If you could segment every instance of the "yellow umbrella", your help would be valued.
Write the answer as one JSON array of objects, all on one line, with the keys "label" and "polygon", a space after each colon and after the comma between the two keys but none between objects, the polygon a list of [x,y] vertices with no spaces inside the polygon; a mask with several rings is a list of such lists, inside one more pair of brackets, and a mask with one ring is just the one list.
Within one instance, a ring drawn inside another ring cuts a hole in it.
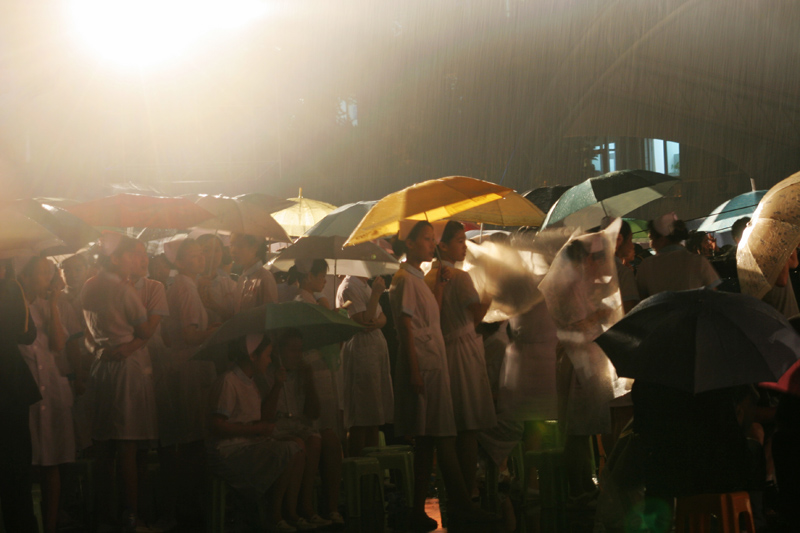
[{"label": "yellow umbrella", "polygon": [[507,196],[461,212],[449,218],[460,221],[503,226],[541,226],[546,215],[534,204],[516,192],[511,192]]},{"label": "yellow umbrella", "polygon": [[510,194],[514,190],[488,182],[461,176],[454,176],[425,181],[388,195],[379,201],[367,214],[350,236],[345,245],[353,245],[398,233],[401,220],[422,220],[435,221],[451,217],[462,212],[502,198]]},{"label": "yellow umbrella", "polygon": [[331,212],[335,210],[336,206],[320,201],[304,198],[302,194],[302,188],[300,188],[298,197],[286,199],[294,203],[294,205],[280,211],[275,212],[272,216],[286,231],[290,236],[300,236]]},{"label": "yellow umbrella", "polygon": [[243,233],[267,238],[273,241],[286,242],[292,242],[284,230],[273,218],[268,212],[254,203],[221,196],[208,196],[202,195],[194,202],[212,213],[216,216],[196,226],[199,228],[215,230],[233,233]]},{"label": "yellow umbrella", "polygon": [[760,202],[742,237],[737,252],[737,268],[742,293],[748,294],[760,299],[771,289],[793,250],[800,244],[800,171],[780,182],[770,189]]}]

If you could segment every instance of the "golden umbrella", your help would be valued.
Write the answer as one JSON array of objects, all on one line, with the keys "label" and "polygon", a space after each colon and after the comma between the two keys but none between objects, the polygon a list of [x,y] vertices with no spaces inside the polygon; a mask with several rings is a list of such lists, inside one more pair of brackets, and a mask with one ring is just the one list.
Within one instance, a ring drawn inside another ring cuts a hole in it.
[{"label": "golden umbrella", "polygon": [[384,197],[371,209],[349,237],[345,245],[353,245],[398,233],[401,220],[422,220],[435,221],[451,217],[462,212],[502,198],[510,194],[513,190],[493,183],[462,176],[453,176],[427,181],[413,185]]},{"label": "golden umbrella", "polygon": [[737,252],[737,266],[741,292],[760,299],[772,288],[779,274],[785,265],[790,255],[800,243],[800,171],[780,182],[770,189],[760,202],[742,237]]},{"label": "golden umbrella", "polygon": [[331,212],[335,210],[336,206],[320,201],[304,198],[302,194],[302,189],[301,187],[297,198],[292,198],[286,199],[294,204],[273,214],[274,219],[284,228],[289,235],[297,237],[303,235],[318,222]]},{"label": "golden umbrella", "polygon": [[516,192],[511,192],[507,196],[461,212],[449,218],[460,221],[503,226],[541,226],[546,215],[534,204]]}]

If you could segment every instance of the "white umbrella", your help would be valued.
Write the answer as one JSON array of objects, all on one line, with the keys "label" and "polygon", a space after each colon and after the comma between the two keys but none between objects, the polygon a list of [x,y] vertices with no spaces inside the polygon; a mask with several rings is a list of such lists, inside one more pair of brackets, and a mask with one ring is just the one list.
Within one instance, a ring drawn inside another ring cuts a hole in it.
[{"label": "white umbrella", "polygon": [[399,263],[394,257],[375,244],[368,242],[345,248],[341,248],[346,238],[337,236],[326,237],[311,236],[303,237],[282,252],[271,264],[276,268],[286,271],[299,259],[311,260],[316,259],[324,259],[330,263],[331,273],[335,275],[348,275],[371,278],[379,275],[394,274],[399,268]]}]

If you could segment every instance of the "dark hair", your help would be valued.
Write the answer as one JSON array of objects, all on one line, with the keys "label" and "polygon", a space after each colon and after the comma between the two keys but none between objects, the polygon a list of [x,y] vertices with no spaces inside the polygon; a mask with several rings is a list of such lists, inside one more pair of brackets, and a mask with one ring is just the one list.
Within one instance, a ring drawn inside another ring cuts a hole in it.
[{"label": "dark hair", "polygon": [[674,220],[672,232],[668,235],[661,235],[655,227],[654,220],[650,220],[648,223],[648,232],[650,236],[661,237],[665,237],[670,243],[675,244],[685,240],[689,237],[689,232],[684,221],[682,220]]},{"label": "dark hair", "polygon": [[85,255],[81,253],[77,253],[65,259],[60,263],[59,267],[63,269],[66,264],[75,261],[81,262],[83,266],[87,268],[89,267],[89,260]]},{"label": "dark hair", "polygon": [[221,239],[217,235],[209,233],[200,235],[195,239],[197,243],[202,245],[207,241],[213,240],[219,243],[220,247],[224,247]]},{"label": "dark hair", "polygon": [[464,230],[464,226],[459,222],[450,220],[446,224],[439,243],[449,243],[459,232]]},{"label": "dark hair", "polygon": [[128,236],[123,235],[114,251],[109,255],[100,255],[98,262],[101,267],[106,270],[112,270],[115,268],[111,260],[111,257],[120,257],[124,254],[133,251],[140,242],[137,240]]},{"label": "dark hair", "polygon": [[630,224],[626,221],[622,219],[619,231],[619,235],[625,240],[632,235],[632,230]]},{"label": "dark hair", "polygon": [[32,276],[36,267],[41,260],[47,260],[46,256],[41,255],[37,255],[32,257],[27,261],[25,263],[17,275],[17,279],[24,277],[28,278]]},{"label": "dark hair", "polygon": [[392,247],[393,251],[397,257],[407,254],[408,250],[406,242],[410,240],[415,242],[424,227],[434,227],[426,220],[421,220],[415,224],[407,236],[405,240],[400,240],[399,235],[392,239]]},{"label": "dark hair", "polygon": [[308,273],[302,272],[295,266],[289,267],[288,275],[292,282],[296,281],[301,285],[309,275],[316,276],[322,273],[327,273],[329,270],[329,266],[326,260],[322,259],[314,259],[311,264]]},{"label": "dark hair", "polygon": [[738,242],[742,237],[744,231],[746,227],[750,221],[750,217],[743,217],[736,220],[733,224],[731,228],[731,235],[734,240]]},{"label": "dark hair", "polygon": [[284,328],[278,333],[275,338],[275,345],[274,347],[275,351],[280,352],[285,349],[288,344],[290,340],[297,339],[303,340],[303,336],[301,331],[295,328]]},{"label": "dark hair", "polygon": [[176,253],[176,261],[183,259],[187,253],[190,248],[194,246],[201,246],[195,239],[190,238],[186,238],[180,244]]},{"label": "dark hair", "polygon": [[703,231],[694,231],[690,233],[686,243],[687,250],[693,253],[698,254],[702,253],[702,245],[705,240],[707,240],[707,233]]},{"label": "dark hair", "polygon": [[[248,353],[245,336],[231,341],[228,345],[228,356],[230,360],[239,363],[250,363],[250,354]],[[261,353],[266,347],[270,345],[272,340],[269,334],[265,334],[262,340],[253,352],[256,353]]]},{"label": "dark hair", "polygon": [[266,263],[267,251],[267,244],[265,239],[254,235],[239,233],[241,234],[236,234],[247,246],[256,248],[255,257],[265,263]]}]

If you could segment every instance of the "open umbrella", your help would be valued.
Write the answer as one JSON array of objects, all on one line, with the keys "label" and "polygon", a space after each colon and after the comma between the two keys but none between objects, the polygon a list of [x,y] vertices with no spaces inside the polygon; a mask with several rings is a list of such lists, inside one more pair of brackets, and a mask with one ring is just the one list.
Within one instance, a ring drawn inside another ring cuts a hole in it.
[{"label": "open umbrella", "polygon": [[320,201],[304,198],[302,194],[302,189],[301,187],[297,198],[288,198],[294,204],[287,208],[274,213],[274,218],[286,231],[290,236],[300,236],[304,234],[313,226],[328,214],[336,209],[336,206]]},{"label": "open umbrella", "polygon": [[195,201],[198,205],[213,213],[214,217],[196,226],[200,228],[216,230],[232,233],[242,233],[267,238],[274,241],[291,242],[291,240],[284,230],[267,211],[254,203],[221,196],[208,196],[202,195]]},{"label": "open umbrella", "polygon": [[183,229],[195,226],[201,222],[212,217],[212,213],[185,198],[148,196],[125,193],[98,199],[65,208],[92,226],[97,226],[125,228],[129,227],[142,228],[146,227],[172,229]]},{"label": "open umbrella", "polygon": [[399,263],[394,257],[373,243],[367,242],[354,246],[343,248],[344,237],[327,237],[310,236],[302,238],[281,252],[279,256],[272,262],[272,266],[281,270],[286,271],[294,264],[296,259],[324,259],[329,262],[331,273],[335,275],[351,275],[372,278],[379,275],[394,274],[399,268]]},{"label": "open umbrella", "polygon": [[715,208],[703,221],[698,228],[698,231],[713,232],[722,232],[730,230],[734,222],[743,217],[750,217],[755,211],[760,201],[768,191],[766,190],[761,190],[744,193],[724,202]]},{"label": "open umbrella", "polygon": [[5,258],[38,254],[48,249],[59,246],[65,246],[64,242],[41,224],[23,214],[14,205],[0,207],[0,258]]},{"label": "open umbrella", "polygon": [[544,186],[526,192],[521,195],[533,203],[546,214],[550,209],[566,191],[572,187],[570,186],[555,185],[557,186]]},{"label": "open umbrella", "polygon": [[784,317],[768,304],[746,295],[699,289],[698,290],[660,293],[645,300],[596,340],[611,360],[619,375],[695,393],[764,381],[776,382],[800,355],[800,337]]},{"label": "open umbrella", "polygon": [[454,176],[425,181],[388,195],[374,205],[347,240],[346,245],[353,245],[398,233],[401,219],[434,221],[445,219],[464,211],[509,195],[514,190],[492,183],[463,176]]},{"label": "open umbrella", "polygon": [[291,199],[285,199],[262,193],[248,193],[233,197],[234,199],[253,203],[271,214],[295,205]]},{"label": "open umbrella", "polygon": [[546,214],[532,203],[516,192],[512,192],[504,197],[461,212],[449,218],[465,222],[472,222],[482,224],[489,224],[506,227],[511,226],[541,226]]},{"label": "open umbrella", "polygon": [[306,232],[305,236],[339,236],[347,238],[376,203],[378,201],[362,201],[354,203],[348,204],[341,206],[329,213]]},{"label": "open umbrella", "polygon": [[670,188],[680,181],[678,178],[655,172],[644,170],[623,170],[609,173],[589,179],[571,188],[562,195],[549,211],[542,227],[559,226],[579,227],[587,229],[600,225],[604,216],[621,217],[642,206],[656,199],[663,197]]},{"label": "open umbrella", "polygon": [[252,333],[266,333],[288,328],[298,329],[302,333],[304,349],[312,349],[346,341],[363,329],[363,326],[336,312],[328,310],[319,305],[293,301],[277,304],[271,303],[238,313],[223,325],[204,343],[204,347],[195,355],[194,359],[214,361],[218,369],[225,368],[228,362],[226,343]]},{"label": "open umbrella", "polygon": [[47,255],[62,255],[76,252],[87,244],[99,240],[100,232],[73,214],[61,208],[47,205],[31,199],[16,200],[13,205],[21,213],[37,222],[58,238],[63,241],[63,245],[47,248],[41,252]]},{"label": "open umbrella", "polygon": [[737,268],[741,291],[760,299],[771,289],[793,250],[800,244],[800,171],[776,184],[763,197],[744,232],[737,250]]}]

